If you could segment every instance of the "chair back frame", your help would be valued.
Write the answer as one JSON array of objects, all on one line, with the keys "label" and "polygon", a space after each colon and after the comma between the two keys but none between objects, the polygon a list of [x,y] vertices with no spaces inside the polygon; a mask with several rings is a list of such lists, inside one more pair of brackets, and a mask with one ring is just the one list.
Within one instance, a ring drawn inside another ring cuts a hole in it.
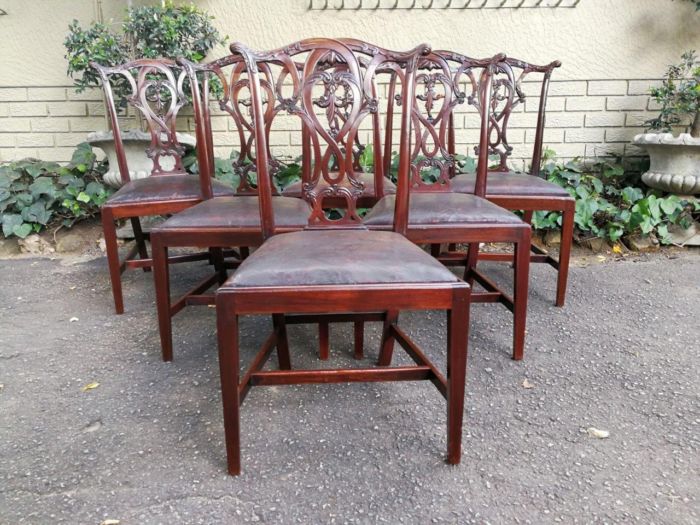
[{"label": "chair back frame", "polygon": [[496,172],[510,172],[507,161],[514,148],[509,144],[507,135],[509,121],[513,112],[519,105],[524,103],[526,99],[522,84],[525,79],[533,73],[538,73],[542,74],[537,118],[530,173],[539,177],[542,156],[546,103],[551,76],[554,70],[562,65],[560,61],[554,61],[546,65],[536,65],[514,58],[508,57],[498,62],[492,83],[491,107],[489,113],[489,119],[491,128],[488,146],[490,154],[499,156],[499,165],[489,170]]},{"label": "chair back frame", "polygon": [[[127,103],[133,107],[144,120],[152,141],[146,150],[146,154],[153,162],[152,176],[159,176],[185,173],[182,161],[186,149],[178,140],[176,130],[176,122],[179,112],[187,103],[183,85],[186,75],[172,60],[162,59],[140,59],[111,67],[103,66],[95,62],[89,63],[98,73],[101,79],[108,113],[113,133],[120,177],[123,184],[130,182],[130,177],[119,120],[119,114],[112,87],[112,80],[128,87]],[[164,169],[160,161],[165,157],[171,157],[175,161],[172,169]]]},{"label": "chair back frame", "polygon": [[[385,68],[387,63],[396,63],[405,69],[404,102],[413,96],[415,85],[415,70],[419,56],[426,54],[430,49],[424,45],[406,53],[390,52],[376,48],[366,51],[371,57],[363,68],[356,53],[339,40],[318,38],[303,40],[273,51],[261,53],[253,51],[238,42],[231,45],[232,54],[241,56],[246,64],[252,101],[258,189],[263,239],[273,235],[275,231],[271,200],[270,165],[262,95],[265,88],[260,81],[260,72],[269,71],[272,66],[281,69],[278,79],[271,86],[276,103],[276,108],[299,118],[308,137],[310,156],[306,161],[311,167],[308,178],[303,185],[304,196],[312,206],[309,228],[364,228],[357,213],[356,201],[362,192],[363,186],[356,169],[354,149],[359,126],[365,117],[378,111],[378,102],[373,84],[374,76]],[[407,227],[410,132],[410,113],[402,118],[399,176],[394,222],[394,230],[405,234]],[[321,123],[315,109],[324,105],[335,105],[337,100],[344,110],[344,117],[338,130],[330,130]],[[339,219],[328,219],[324,210],[324,199],[343,198],[347,204],[345,215]],[[314,95],[314,87],[323,89],[322,95]],[[284,81],[292,94],[283,94]],[[338,167],[337,171],[331,170],[331,165]]]},{"label": "chair back frame", "polygon": [[[436,51],[422,58],[418,65],[419,72],[416,77],[417,89],[423,88],[413,96],[412,112],[413,149],[411,153],[411,172],[410,185],[411,191],[424,192],[436,192],[451,191],[450,180],[456,173],[454,123],[454,113],[457,107],[466,102],[476,107],[480,117],[480,133],[479,144],[476,148],[478,154],[476,196],[485,196],[486,179],[488,168],[488,138],[491,129],[489,115],[491,103],[491,80],[497,64],[506,57],[502,54],[486,59],[475,59],[450,51]],[[401,78],[403,71],[395,70],[389,87],[384,154],[384,169],[388,170],[391,162],[392,134],[395,105],[401,105],[400,96],[396,94],[396,80]],[[437,180],[431,183],[424,181],[422,174],[424,169],[438,170]],[[466,83],[466,91],[460,87]],[[477,76],[478,68],[482,71]]]}]

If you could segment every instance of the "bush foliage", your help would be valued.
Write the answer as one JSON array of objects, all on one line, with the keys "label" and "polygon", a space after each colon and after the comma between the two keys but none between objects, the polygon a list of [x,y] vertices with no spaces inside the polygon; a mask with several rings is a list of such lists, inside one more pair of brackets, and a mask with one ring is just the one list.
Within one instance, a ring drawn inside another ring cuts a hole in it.
[{"label": "bush foliage", "polygon": [[[664,196],[659,192],[636,184],[636,179],[619,164],[608,161],[600,161],[587,165],[577,160],[566,162],[556,162],[553,151],[547,149],[542,172],[546,179],[565,188],[576,200],[575,226],[582,236],[603,238],[614,243],[625,235],[640,234],[654,234],[664,245],[671,242],[668,230],[670,225],[690,226],[693,214],[700,211],[700,203],[681,199],[675,195]],[[533,228],[543,230],[557,228],[561,225],[561,213],[538,211],[533,216]]]},{"label": "bush foliage", "polygon": [[89,144],[84,143],[79,145],[68,164],[63,166],[53,162],[46,162],[34,159],[25,159],[0,166],[0,222],[2,226],[2,232],[5,237],[16,236],[22,238],[48,227],[61,225],[69,227],[81,220],[96,215],[102,203],[108,198],[112,191],[102,183],[102,175],[106,172],[107,164],[96,162],[96,158]]}]

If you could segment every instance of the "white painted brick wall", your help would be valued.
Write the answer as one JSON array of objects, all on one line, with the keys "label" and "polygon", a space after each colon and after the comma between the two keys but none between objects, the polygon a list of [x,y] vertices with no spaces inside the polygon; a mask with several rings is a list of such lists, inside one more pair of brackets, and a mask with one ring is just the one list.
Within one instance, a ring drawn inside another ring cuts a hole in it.
[{"label": "white painted brick wall", "polygon": [[[649,86],[660,84],[657,79],[556,81],[556,71],[549,92],[544,142],[562,158],[587,157],[606,155],[642,155],[643,151],[629,143],[635,135],[643,131],[643,122],[654,116],[658,105],[648,97]],[[71,86],[27,87],[0,88],[0,162],[27,157],[38,157],[46,160],[69,161],[73,149],[89,132],[106,129],[105,110],[100,91],[94,90],[78,93]],[[517,167],[525,166],[532,153],[540,87],[538,82],[525,82],[522,87],[528,98],[510,118],[509,141],[513,147],[512,164]],[[272,148],[276,153],[297,156],[300,150],[299,122],[296,118],[283,116],[277,120],[271,133]],[[231,118],[214,108],[212,121],[217,155],[226,156],[239,146]],[[458,152],[472,152],[478,138],[479,122],[473,111],[461,111],[455,121],[457,126],[456,135]],[[177,128],[194,134],[194,120],[191,110],[185,110]],[[395,120],[395,129],[399,124],[398,114]]]}]

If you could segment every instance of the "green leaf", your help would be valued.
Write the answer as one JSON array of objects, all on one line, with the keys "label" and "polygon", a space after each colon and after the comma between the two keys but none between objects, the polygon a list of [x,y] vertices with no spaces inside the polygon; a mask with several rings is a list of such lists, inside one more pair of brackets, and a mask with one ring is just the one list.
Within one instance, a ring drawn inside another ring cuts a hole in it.
[{"label": "green leaf", "polygon": [[674,214],[675,212],[684,208],[683,203],[682,205],[681,200],[678,196],[673,195],[662,199],[658,199],[659,204],[661,209],[665,214],[670,215]]},{"label": "green leaf", "polygon": [[57,189],[54,182],[54,179],[49,177],[38,177],[29,187],[30,192],[35,199],[42,195],[46,195],[53,198],[57,195]]},{"label": "green leaf", "polygon": [[2,229],[4,237],[8,237],[14,234],[15,227],[19,227],[23,222],[22,217],[18,214],[3,214],[2,219]]},{"label": "green leaf", "polygon": [[596,193],[600,194],[603,193],[603,187],[604,189],[603,183],[600,179],[593,177],[591,180],[592,185]]},{"label": "green leaf", "polygon": [[38,223],[44,225],[46,225],[51,217],[52,213],[51,211],[47,209],[46,204],[42,201],[37,201],[30,206],[23,209],[21,215],[24,221]]},{"label": "green leaf", "polygon": [[88,194],[84,192],[81,192],[77,195],[76,200],[77,200],[84,203],[89,203],[91,199],[89,195]]},{"label": "green leaf", "polygon": [[15,235],[21,238],[25,238],[31,233],[33,229],[31,224],[27,223],[23,223],[23,224],[13,227],[12,232]]},{"label": "green leaf", "polygon": [[621,190],[621,195],[624,202],[631,205],[643,198],[643,193],[641,189],[633,187],[626,187]]}]

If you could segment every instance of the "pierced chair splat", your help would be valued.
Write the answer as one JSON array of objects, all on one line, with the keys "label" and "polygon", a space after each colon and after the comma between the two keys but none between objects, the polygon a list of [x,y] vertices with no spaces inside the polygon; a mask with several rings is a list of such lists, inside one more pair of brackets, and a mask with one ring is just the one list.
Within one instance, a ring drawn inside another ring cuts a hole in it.
[{"label": "pierced chair splat", "polygon": [[[574,225],[575,200],[565,189],[543,177],[541,170],[545,123],[545,111],[550,80],[553,71],[562,64],[556,61],[544,66],[538,66],[508,57],[496,65],[496,74],[492,83],[491,105],[489,115],[491,126],[488,145],[489,153],[498,157],[498,166],[489,168],[485,195],[488,200],[510,210],[524,210],[524,221],[530,224],[534,211],[558,211],[562,214],[561,239],[558,260],[536,245],[531,245],[531,262],[548,264],[558,271],[555,305],[564,306],[568,276],[568,272]],[[521,83],[534,74],[541,75],[539,100],[533,97],[530,101],[537,102],[537,121],[529,173],[518,173],[509,168],[508,161],[513,149],[508,140],[508,128],[512,118],[517,119],[521,115],[513,114],[525,104],[526,97]],[[455,176],[452,182],[452,191],[470,194],[475,192],[476,178],[475,174],[461,174]],[[479,259],[511,262],[513,258],[511,254],[495,253],[481,253]]]},{"label": "pierced chair splat", "polygon": [[[425,252],[404,237],[407,223],[410,117],[402,118],[399,175],[395,218],[391,231],[375,232],[364,228],[356,208],[363,189],[360,173],[356,172],[352,149],[361,122],[378,109],[371,85],[374,75],[385,63],[396,63],[405,69],[404,97],[411,97],[414,87],[414,72],[418,57],[427,52],[425,45],[408,53],[378,52],[370,57],[367,67],[362,67],[353,51],[338,40],[311,38],[265,54],[254,52],[239,44],[232,45],[232,52],[244,58],[249,73],[254,115],[259,208],[264,242],[216,292],[217,326],[228,467],[229,474],[240,474],[240,405],[252,386],[339,382],[431,380],[447,400],[447,459],[452,464],[460,461],[470,287]],[[304,370],[292,369],[284,322],[287,316],[301,315],[313,322],[324,316],[377,316],[378,312],[384,319],[384,333],[397,339],[417,365],[396,367]],[[301,120],[307,133],[314,167],[303,191],[312,206],[306,230],[280,234],[273,210],[263,106],[263,87],[259,72],[270,69],[289,78],[292,93],[285,97],[285,111]],[[447,374],[440,372],[386,313],[399,310],[422,310],[439,309],[448,311]],[[239,316],[255,314],[272,314],[274,330],[246,372],[239,376]],[[337,134],[330,134],[320,121],[314,99],[321,95],[332,100],[347,90],[352,91],[352,104]],[[324,210],[327,201],[345,200],[345,213],[339,218],[329,217]],[[281,370],[262,370],[266,360],[276,346]],[[328,71],[323,64],[331,58],[346,65],[340,71]]]},{"label": "pierced chair splat", "polygon": [[[120,176],[123,186],[104,203],[101,212],[109,270],[116,313],[121,314],[124,309],[121,275],[126,268],[142,268],[149,271],[154,261],[149,257],[146,242],[150,236],[142,231],[140,217],[175,214],[201,201],[202,195],[199,179],[184,170],[182,160],[185,150],[176,133],[176,122],[180,110],[187,101],[182,87],[186,74],[171,61],[143,59],[112,67],[91,63],[101,78],[108,113],[113,132]],[[124,148],[118,110],[113,94],[112,83],[118,83],[129,88],[128,104],[141,118],[152,139],[145,153],[153,160],[153,170],[149,177],[131,180],[128,163]],[[119,256],[115,220],[130,219],[136,242],[122,261]],[[168,263],[213,259],[210,253],[176,255],[168,259]],[[232,195],[233,189],[219,182],[214,182],[211,190],[218,195]]]},{"label": "pierced chair splat", "polygon": [[[439,52],[422,58],[417,79],[417,92],[410,107],[413,128],[413,148],[411,153],[410,186],[407,237],[418,244],[469,244],[468,255],[459,254],[459,259],[445,262],[465,266],[464,278],[470,284],[478,282],[486,291],[472,291],[472,302],[499,302],[513,312],[512,359],[522,359],[525,343],[529,263],[530,227],[514,214],[484,198],[490,123],[487,112],[490,104],[490,80],[496,64],[503,59],[503,55],[483,60],[472,59],[452,52]],[[477,170],[477,191],[470,195],[451,192],[456,160],[450,146],[454,139],[452,122],[456,109],[469,100],[478,106],[480,122],[479,154]],[[476,268],[479,243],[511,242],[515,249],[513,297],[502,291],[497,284]],[[391,228],[391,214],[396,205],[394,195],[383,197],[364,218],[364,222],[370,229],[385,230]],[[390,151],[392,122],[396,108],[394,103],[396,88],[395,81],[390,84],[387,123],[386,151]],[[391,357],[389,342],[384,364],[388,364]],[[392,78],[399,79],[404,74],[397,70]]]},{"label": "pierced chair splat", "polygon": [[[180,63],[187,72],[192,91],[198,142],[206,146],[198,149],[201,185],[205,200],[160,224],[152,231],[151,238],[154,263],[154,278],[162,356],[165,361],[173,360],[172,318],[187,305],[214,305],[214,294],[206,291],[226,280],[228,268],[235,268],[238,261],[219,261],[216,273],[205,278],[191,290],[175,300],[171,297],[169,269],[166,261],[170,250],[177,247],[199,247],[218,251],[231,247],[240,247],[244,259],[249,247],[259,246],[263,241],[262,228],[257,197],[259,180],[255,160],[255,147],[249,79],[245,64],[238,56],[230,55],[208,64],[195,64],[181,59]],[[235,196],[215,196],[212,190],[213,179],[214,155],[210,105],[213,101],[232,122],[238,139],[238,153],[231,161],[232,170],[239,180]],[[280,231],[292,231],[304,229],[311,208],[304,200],[279,195],[272,189],[271,201],[274,215]],[[261,84],[266,94],[264,117],[266,134],[280,110],[268,73]],[[267,176],[271,177],[283,166],[278,160],[269,156],[270,166]],[[215,83],[218,91],[210,92]],[[275,188],[271,178],[270,187]]]}]

